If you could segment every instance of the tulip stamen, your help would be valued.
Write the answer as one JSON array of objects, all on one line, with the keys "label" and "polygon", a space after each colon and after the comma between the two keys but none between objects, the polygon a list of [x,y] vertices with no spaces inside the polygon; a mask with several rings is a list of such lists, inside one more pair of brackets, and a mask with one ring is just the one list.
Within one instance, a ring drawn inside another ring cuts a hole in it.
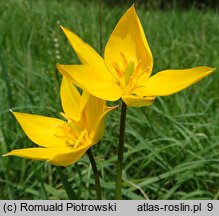
[{"label": "tulip stamen", "polygon": [[112,63],[113,66],[116,72],[120,79],[121,77],[122,79],[123,73],[118,64],[116,63]]},{"label": "tulip stamen", "polygon": [[125,85],[125,81],[123,77],[123,72],[117,63],[112,63],[113,66],[116,72],[116,75],[118,76],[116,76],[122,88],[125,89],[126,83]]},{"label": "tulip stamen", "polygon": [[126,90],[126,94],[130,94],[128,93],[132,92],[133,89],[135,89],[135,87],[140,78],[144,75],[147,74],[148,71],[150,70],[151,66],[146,67],[144,70],[141,70],[140,66],[141,62],[141,60],[140,60],[133,74],[130,78],[128,86]]},{"label": "tulip stamen", "polygon": [[127,60],[125,56],[121,51],[120,54],[122,58],[123,62],[124,70],[126,70],[126,69],[128,65],[128,64]]},{"label": "tulip stamen", "polygon": [[88,132],[85,130],[83,130],[78,137],[74,144],[74,147],[72,148],[76,149],[81,143],[82,145],[82,141],[86,141],[84,140],[85,134]]}]

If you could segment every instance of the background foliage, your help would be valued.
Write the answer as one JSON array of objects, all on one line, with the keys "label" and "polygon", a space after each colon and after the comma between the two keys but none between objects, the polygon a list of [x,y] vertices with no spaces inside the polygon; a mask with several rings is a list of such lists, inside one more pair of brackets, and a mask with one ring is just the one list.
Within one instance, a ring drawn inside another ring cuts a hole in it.
[{"label": "background foliage", "polygon": [[[135,3],[139,4],[144,7],[148,9],[163,9],[182,8],[190,8],[192,7],[201,8],[203,9],[209,7],[213,8],[218,7],[219,3],[217,0],[106,0],[105,2],[109,5],[115,6],[117,3],[117,5],[124,4],[130,4]],[[83,0],[85,1],[87,0]]]},{"label": "background foliage", "polygon": [[[103,1],[49,0],[51,1],[1,0],[0,6],[0,155],[16,148],[21,148],[33,146],[10,113],[9,108],[19,111],[58,117],[61,110],[59,94],[59,88],[61,77],[56,68],[56,63],[70,64],[78,61],[59,26],[60,24],[71,29],[92,46],[100,53],[117,21],[131,4],[114,4]],[[219,199],[219,105],[218,89],[219,79],[217,71],[206,79],[184,91],[169,97],[158,98],[152,106],[137,109],[129,108],[127,117],[125,150],[123,195],[125,199]],[[154,56],[155,67],[153,73],[166,68],[186,68],[201,65],[206,65],[219,68],[218,52],[219,42],[219,17],[217,8],[210,9],[206,7],[199,9],[195,7],[166,7],[164,11],[159,7],[154,7],[151,1],[140,1],[137,5],[137,11],[141,20]],[[0,157],[0,199],[67,199],[55,167],[47,163],[29,160],[14,157],[6,158]],[[100,171],[104,199],[112,199],[114,195],[115,166],[118,141],[119,110],[108,115],[107,129],[102,141],[93,148]],[[77,164],[66,168],[65,172],[77,193],[84,199],[95,199],[94,183],[92,171],[86,155]]]}]

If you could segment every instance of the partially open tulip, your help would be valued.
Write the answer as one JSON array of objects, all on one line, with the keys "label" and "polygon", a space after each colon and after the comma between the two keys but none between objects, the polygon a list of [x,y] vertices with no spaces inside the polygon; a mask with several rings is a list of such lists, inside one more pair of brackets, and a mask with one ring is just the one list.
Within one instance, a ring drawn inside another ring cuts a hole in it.
[{"label": "partially open tulip", "polygon": [[63,120],[55,118],[17,112],[13,112],[14,115],[24,131],[29,138],[40,147],[13,150],[3,156],[9,156],[13,155],[36,160],[45,160],[58,166],[66,166],[74,163],[80,159],[89,148],[100,140],[103,134],[105,127],[105,118],[107,113],[116,107],[106,107],[106,102],[89,94],[85,90],[81,95],[75,86],[69,83],[69,82],[64,76],[63,78],[60,92],[62,105],[64,112],[62,116],[67,120]]}]

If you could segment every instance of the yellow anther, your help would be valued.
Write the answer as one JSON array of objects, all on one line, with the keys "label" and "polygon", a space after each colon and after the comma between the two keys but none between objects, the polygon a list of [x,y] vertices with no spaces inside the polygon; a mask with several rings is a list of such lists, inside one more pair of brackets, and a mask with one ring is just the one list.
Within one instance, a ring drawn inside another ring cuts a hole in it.
[{"label": "yellow anther", "polygon": [[80,134],[78,138],[75,142],[74,145],[74,149],[76,149],[79,145],[80,143],[81,145],[82,140],[87,132],[86,130],[83,130]]},{"label": "yellow anther", "polygon": [[121,69],[119,67],[117,63],[112,63],[113,67],[114,67],[116,72],[120,79],[121,77],[122,79],[123,74]]},{"label": "yellow anther", "polygon": [[125,56],[121,51],[120,54],[122,58],[123,62],[124,70],[126,70],[126,69],[128,65],[128,64],[127,60]]},{"label": "yellow anther", "polygon": [[67,144],[70,146],[74,146],[75,141],[71,139],[67,139]]},{"label": "yellow anther", "polygon": [[133,76],[136,76],[134,77],[138,76],[140,69],[141,64],[141,60],[140,60],[133,74]]},{"label": "yellow anther", "polygon": [[62,130],[63,128],[63,131],[67,138],[74,139],[75,139],[77,134],[75,134],[73,130],[67,125],[67,123],[63,126]]},{"label": "yellow anther", "polygon": [[144,70],[141,70],[141,62],[143,61],[139,60],[138,64],[135,70],[129,80],[129,82],[126,89],[126,94],[130,94],[135,87],[135,86],[139,80],[143,75],[147,74],[147,71],[149,71],[151,67],[151,66],[146,67]]}]

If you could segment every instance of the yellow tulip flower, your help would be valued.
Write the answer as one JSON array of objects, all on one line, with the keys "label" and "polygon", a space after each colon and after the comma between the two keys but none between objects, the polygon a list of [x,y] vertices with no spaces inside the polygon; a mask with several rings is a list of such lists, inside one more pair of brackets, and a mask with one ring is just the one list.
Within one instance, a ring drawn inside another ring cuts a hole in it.
[{"label": "yellow tulip flower", "polygon": [[122,17],[116,26],[109,39],[106,45],[104,55],[104,59],[91,47],[80,39],[77,35],[65,28],[61,27],[66,35],[82,64],[83,65],[57,65],[58,69],[61,73],[70,75],[72,81],[93,95],[100,98],[111,101],[117,100],[120,98],[129,106],[133,106],[137,107],[151,105],[157,96],[167,96],[182,90],[202,79],[214,71],[214,69],[209,67],[203,66],[181,70],[166,70],[159,72],[152,76],[150,76],[153,68],[153,57],[139,19],[136,13],[134,5],[132,5]]},{"label": "yellow tulip flower", "polygon": [[107,107],[105,101],[88,94],[85,90],[81,95],[75,87],[64,77],[63,78],[60,91],[62,106],[65,113],[61,113],[66,120],[64,121],[60,119],[24,113],[14,112],[13,113],[17,120],[28,137],[35,143],[41,147],[21,149],[13,150],[3,156],[9,156],[13,155],[36,160],[45,160],[57,166],[66,166],[74,163],[80,159],[89,148],[100,140],[103,134],[105,127],[105,117],[108,112],[116,107]]}]

